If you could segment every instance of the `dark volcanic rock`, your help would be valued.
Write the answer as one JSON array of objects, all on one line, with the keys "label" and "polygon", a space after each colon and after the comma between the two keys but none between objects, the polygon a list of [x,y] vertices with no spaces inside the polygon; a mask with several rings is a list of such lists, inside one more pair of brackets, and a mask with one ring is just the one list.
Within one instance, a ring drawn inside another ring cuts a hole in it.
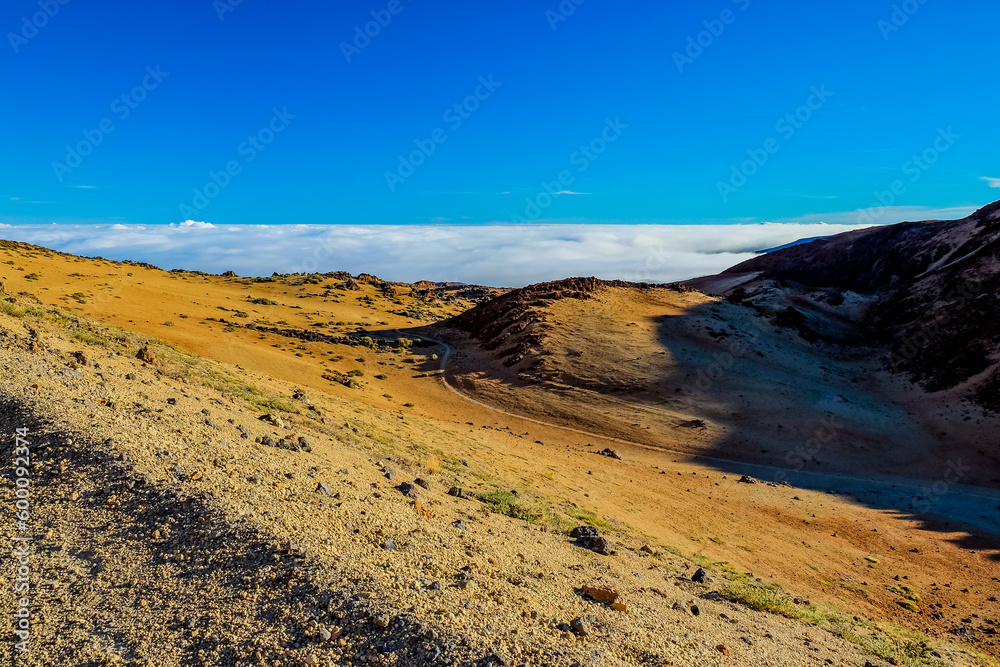
[{"label": "dark volcanic rock", "polygon": [[580,546],[600,554],[609,556],[613,554],[610,544],[605,537],[597,536],[592,536],[589,535],[578,538],[577,542]]}]

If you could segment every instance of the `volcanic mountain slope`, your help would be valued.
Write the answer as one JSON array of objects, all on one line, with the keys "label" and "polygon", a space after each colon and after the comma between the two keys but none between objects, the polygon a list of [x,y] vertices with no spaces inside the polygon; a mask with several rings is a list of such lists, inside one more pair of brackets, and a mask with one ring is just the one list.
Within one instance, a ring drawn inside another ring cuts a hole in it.
[{"label": "volcanic mountain slope", "polygon": [[455,347],[450,368],[453,383],[467,393],[503,409],[666,450],[793,469],[854,474],[860,467],[869,473],[935,479],[957,455],[968,466],[963,483],[1000,486],[997,452],[990,436],[999,421],[979,407],[958,401],[943,402],[881,368],[889,347],[873,345],[857,318],[871,306],[871,296],[845,292],[838,306],[811,307],[809,319],[785,304],[753,307],[682,288],[606,283],[592,279],[572,279],[511,292],[433,328]]},{"label": "volcanic mountain slope", "polygon": [[813,317],[809,310],[828,310],[839,305],[846,294],[864,296],[869,307],[858,311],[839,311],[853,324],[890,346],[887,365],[906,372],[931,392],[943,392],[949,401],[965,397],[993,410],[1000,410],[1000,208],[998,201],[959,221],[910,222],[847,233],[774,252],[737,265],[720,275],[687,283],[709,292],[726,294],[752,303],[800,299],[805,307],[801,317]]}]

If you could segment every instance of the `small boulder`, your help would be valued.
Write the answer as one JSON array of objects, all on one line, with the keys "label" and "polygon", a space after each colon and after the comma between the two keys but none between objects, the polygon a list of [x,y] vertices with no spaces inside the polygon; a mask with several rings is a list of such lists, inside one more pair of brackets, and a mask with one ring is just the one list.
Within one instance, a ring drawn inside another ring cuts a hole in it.
[{"label": "small boulder", "polygon": [[584,585],[581,590],[598,603],[609,604],[613,604],[619,600],[620,594],[619,590],[611,586],[594,584],[592,585]]},{"label": "small boulder", "polygon": [[588,536],[599,536],[599,531],[597,527],[589,525],[585,525],[574,528],[570,533],[570,538],[578,538]]},{"label": "small boulder", "polygon": [[143,346],[136,355],[136,358],[143,362],[152,366],[157,366],[160,362],[153,352],[147,346]]},{"label": "small boulder", "polygon": [[703,568],[699,568],[691,578],[692,582],[705,584],[707,580],[707,573]]},{"label": "small boulder", "polygon": [[278,428],[283,428],[284,426],[283,420],[279,417],[275,415],[271,414],[265,414],[258,419],[270,424]]},{"label": "small boulder", "polygon": [[578,544],[582,547],[600,554],[608,556],[612,555],[613,551],[609,543],[606,538],[599,536],[584,536],[577,539]]}]

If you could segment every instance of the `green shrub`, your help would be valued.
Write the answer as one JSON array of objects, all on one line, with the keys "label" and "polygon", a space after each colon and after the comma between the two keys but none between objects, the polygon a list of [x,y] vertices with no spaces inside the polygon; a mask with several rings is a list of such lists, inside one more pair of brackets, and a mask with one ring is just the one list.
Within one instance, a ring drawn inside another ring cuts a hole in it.
[{"label": "green shrub", "polygon": [[504,515],[531,523],[537,522],[540,517],[539,513],[532,512],[519,503],[516,497],[510,492],[497,490],[489,492],[481,493],[476,494],[476,498],[488,506],[492,512]]}]

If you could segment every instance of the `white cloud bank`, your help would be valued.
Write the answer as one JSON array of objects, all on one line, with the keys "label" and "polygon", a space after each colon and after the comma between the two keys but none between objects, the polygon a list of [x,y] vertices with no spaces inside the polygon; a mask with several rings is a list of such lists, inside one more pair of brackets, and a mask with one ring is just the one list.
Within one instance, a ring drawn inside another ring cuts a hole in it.
[{"label": "white cloud bank", "polygon": [[982,177],[981,180],[986,181],[990,188],[1000,188],[1000,178],[986,177]]},{"label": "white cloud bank", "polygon": [[498,225],[476,226],[441,225],[419,226],[357,225],[217,225],[189,221],[170,225],[17,225],[0,228],[0,238],[27,242],[79,255],[148,262],[166,269],[180,268],[218,273],[231,270],[245,276],[344,270],[355,274],[367,271],[388,280],[411,282],[419,280],[451,281],[512,287],[573,276],[595,276],[606,279],[666,282],[713,274],[754,256],[758,250],[780,246],[800,239],[831,235],[862,227],[854,224],[796,223],[769,223],[746,225]]}]

